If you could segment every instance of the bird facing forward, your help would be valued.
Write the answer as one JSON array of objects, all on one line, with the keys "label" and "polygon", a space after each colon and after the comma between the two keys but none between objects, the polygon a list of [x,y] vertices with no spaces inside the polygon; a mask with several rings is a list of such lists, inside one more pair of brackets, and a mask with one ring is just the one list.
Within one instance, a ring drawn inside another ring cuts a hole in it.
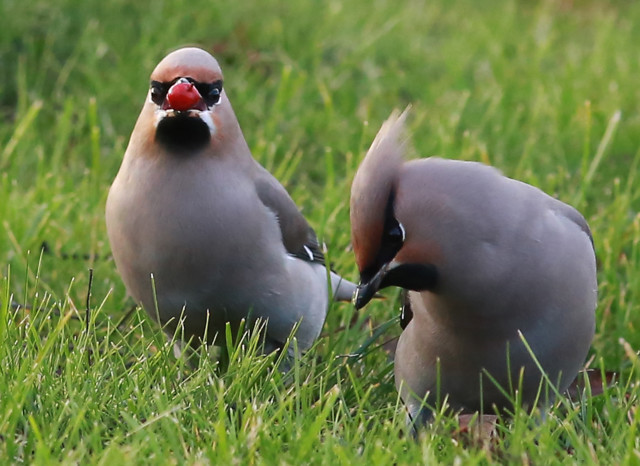
[{"label": "bird facing forward", "polygon": [[[565,390],[582,366],[594,334],[597,296],[596,263],[590,230],[580,212],[530,185],[503,176],[495,169],[480,163],[429,158],[404,162],[405,142],[403,136],[406,114],[393,114],[380,130],[356,174],[351,190],[351,217],[353,246],[361,278],[355,300],[357,308],[364,306],[380,287],[397,286],[407,290],[403,330],[395,354],[396,384],[414,422],[425,421],[436,401],[446,399],[452,409],[468,412],[510,408],[515,390],[527,406],[536,403],[542,375],[531,352],[559,391]],[[542,405],[551,398],[543,386],[539,401]]]},{"label": "bird facing forward", "polygon": [[230,323],[234,335],[243,319],[266,320],[265,351],[281,348],[298,322],[296,336],[300,350],[307,350],[319,335],[325,319],[331,293],[335,299],[349,300],[356,286],[332,272],[328,273],[315,234],[282,185],[252,157],[223,86],[223,75],[217,62],[209,53],[197,48],[183,48],[167,55],[152,72],[148,94],[132,134],[120,169],[109,192],[106,208],[107,231],[116,265],[130,295],[171,334],[183,319],[181,334],[185,340],[193,339],[223,345],[226,322]]}]

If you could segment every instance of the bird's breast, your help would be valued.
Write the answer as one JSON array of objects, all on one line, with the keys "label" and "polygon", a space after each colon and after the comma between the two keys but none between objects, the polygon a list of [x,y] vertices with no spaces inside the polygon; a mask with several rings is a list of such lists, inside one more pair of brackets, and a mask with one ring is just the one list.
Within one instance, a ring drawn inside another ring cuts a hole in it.
[{"label": "bird's breast", "polygon": [[[267,271],[276,269],[283,260],[278,249],[265,245],[277,243],[279,232],[276,218],[259,201],[250,179],[241,172],[225,165],[207,160],[138,160],[118,175],[110,192],[107,208],[107,226],[116,264],[130,293],[148,309],[153,309],[154,303],[150,278],[152,273],[161,314],[175,314],[187,303],[196,308],[212,308],[230,309],[247,306],[242,300],[242,294],[230,291],[252,286],[251,279],[257,275],[269,276]],[[266,280],[261,281],[265,294],[272,285]],[[252,264],[253,269],[248,274],[243,264]]]}]

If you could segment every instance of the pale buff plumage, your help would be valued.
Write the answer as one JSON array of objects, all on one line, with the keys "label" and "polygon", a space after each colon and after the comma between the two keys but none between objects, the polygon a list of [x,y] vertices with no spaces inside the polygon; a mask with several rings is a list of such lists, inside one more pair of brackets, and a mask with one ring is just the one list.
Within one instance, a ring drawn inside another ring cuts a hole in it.
[{"label": "pale buff plumage", "polygon": [[[497,170],[479,163],[429,158],[405,162],[404,115],[393,114],[383,125],[355,177],[351,195],[352,240],[362,280],[357,293],[356,307],[365,305],[378,288],[394,285],[408,289],[407,304],[414,315],[400,337],[395,358],[396,383],[414,421],[426,416],[422,399],[429,405],[448,397],[448,404],[455,410],[492,412],[493,407],[510,408],[510,402],[489,378],[479,374],[487,372],[511,395],[518,388],[520,369],[524,368],[520,397],[529,406],[536,400],[541,374],[521,339],[520,332],[559,392],[567,388],[583,364],[594,333],[594,314],[597,298],[596,263],[591,235],[587,223],[577,210],[530,185],[502,176]],[[544,391],[539,402],[548,401]]]},{"label": "pale buff plumage", "polygon": [[[117,268],[130,294],[171,333],[176,329],[179,317],[184,316],[184,338],[206,339],[217,344],[223,344],[225,323],[230,322],[234,333],[242,319],[267,319],[266,350],[282,346],[296,323],[300,323],[296,336],[300,350],[308,349],[319,335],[325,319],[331,292],[338,299],[350,299],[355,286],[333,273],[328,274],[314,233],[286,191],[277,180],[253,159],[222,84],[222,72],[216,60],[202,49],[186,48],[171,53],[161,61],[151,75],[152,86],[134,129],[120,169],[109,192],[106,209],[107,230]],[[180,79],[195,82],[203,98],[187,111],[178,112],[171,108],[165,93]],[[152,274],[156,292],[153,296]]]}]

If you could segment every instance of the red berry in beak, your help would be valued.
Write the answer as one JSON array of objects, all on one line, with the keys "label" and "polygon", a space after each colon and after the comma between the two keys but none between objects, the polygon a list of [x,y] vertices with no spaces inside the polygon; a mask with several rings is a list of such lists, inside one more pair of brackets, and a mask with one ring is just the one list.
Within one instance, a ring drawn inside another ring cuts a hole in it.
[{"label": "red berry in beak", "polygon": [[167,96],[167,100],[170,108],[179,111],[186,111],[195,107],[201,100],[201,95],[195,87],[193,83],[180,82],[173,85],[169,90]]}]

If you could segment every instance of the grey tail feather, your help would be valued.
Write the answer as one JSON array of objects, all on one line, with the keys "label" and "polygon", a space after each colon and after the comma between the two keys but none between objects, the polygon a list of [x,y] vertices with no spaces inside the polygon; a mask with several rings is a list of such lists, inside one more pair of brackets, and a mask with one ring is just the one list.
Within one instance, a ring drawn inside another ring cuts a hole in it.
[{"label": "grey tail feather", "polygon": [[332,272],[331,275],[331,282],[333,293],[333,297],[334,301],[351,301],[355,292],[358,286],[351,282]]}]

